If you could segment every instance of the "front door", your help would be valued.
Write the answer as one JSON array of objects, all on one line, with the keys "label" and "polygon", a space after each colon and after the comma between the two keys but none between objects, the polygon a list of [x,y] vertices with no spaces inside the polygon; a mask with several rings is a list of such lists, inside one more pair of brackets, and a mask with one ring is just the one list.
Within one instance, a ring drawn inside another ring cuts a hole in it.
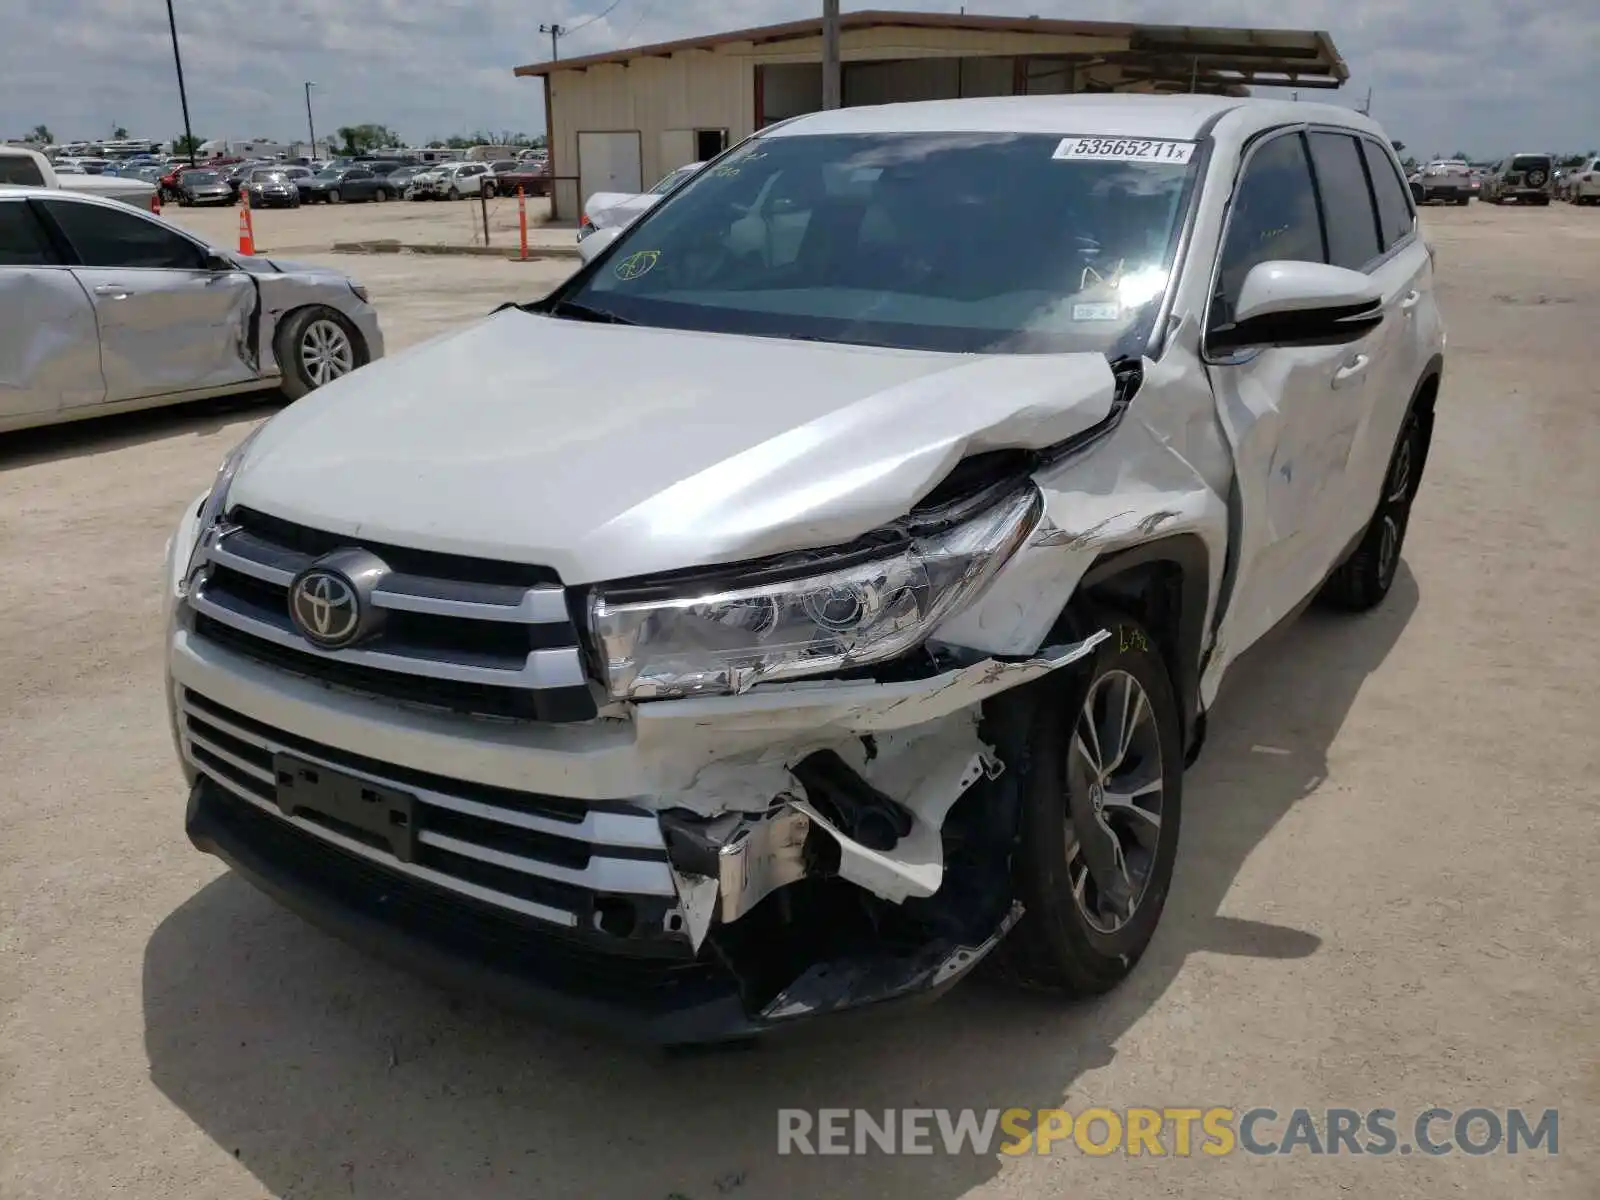
[{"label": "front door", "polygon": [[98,327],[107,403],[195,390],[220,388],[247,383],[258,376],[250,340],[258,302],[254,281],[243,270],[207,270],[205,248],[164,223],[135,210],[54,198],[39,202],[75,251],[78,263],[72,270],[92,303]]},{"label": "front door", "polygon": [[10,316],[0,322],[0,429],[12,418],[28,417],[101,401],[105,396],[93,307],[68,267],[64,265],[33,210],[22,196],[0,199],[0,312]]},{"label": "front door", "polygon": [[[1348,466],[1372,403],[1375,368],[1384,356],[1387,321],[1358,342],[1330,347],[1270,347],[1232,356],[1209,364],[1221,424],[1233,451],[1239,523],[1224,614],[1208,675],[1218,679],[1228,663],[1291,613],[1336,564],[1353,520]],[[1336,236],[1325,242],[1306,136],[1296,131],[1276,135],[1255,147],[1241,171],[1223,244],[1210,323],[1228,322],[1247,273],[1258,263],[1275,260],[1329,261],[1330,242],[1338,257],[1366,254],[1360,249],[1341,250]],[[1361,214],[1377,254],[1377,227],[1358,158],[1355,163],[1363,196]]]}]

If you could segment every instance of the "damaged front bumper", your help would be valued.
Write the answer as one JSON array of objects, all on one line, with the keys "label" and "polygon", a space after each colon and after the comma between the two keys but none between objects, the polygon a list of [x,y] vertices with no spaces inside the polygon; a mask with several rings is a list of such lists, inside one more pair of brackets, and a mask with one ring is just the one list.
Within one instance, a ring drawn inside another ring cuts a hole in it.
[{"label": "damaged front bumper", "polygon": [[[459,990],[652,1044],[683,1044],[745,1038],[816,1016],[942,992],[983,960],[1021,915],[1010,891],[1009,852],[1015,829],[992,821],[1018,776],[980,722],[985,702],[1089,656],[1105,632],[1019,660],[987,659],[924,679],[894,683],[821,681],[637,706],[630,721],[596,722],[594,730],[545,730],[545,743],[440,715],[395,711],[266,669],[176,629],[169,659],[176,739],[191,784],[187,834],[282,903],[335,934]],[[284,771],[309,767],[352,781],[405,831],[345,809],[305,810],[283,800]],[[491,848],[484,828],[506,835]]]}]

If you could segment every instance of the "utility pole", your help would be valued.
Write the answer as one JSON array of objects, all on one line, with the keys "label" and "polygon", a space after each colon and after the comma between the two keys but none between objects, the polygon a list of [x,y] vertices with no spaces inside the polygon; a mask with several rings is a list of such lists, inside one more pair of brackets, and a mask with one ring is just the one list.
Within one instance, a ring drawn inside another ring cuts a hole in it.
[{"label": "utility pole", "polygon": [[310,159],[314,160],[318,159],[315,136],[311,99],[311,88],[315,85],[314,81],[306,81],[304,85],[310,149],[308,153]]},{"label": "utility pole", "polygon": [[824,0],[822,20],[822,109],[838,109],[841,105],[840,25],[840,0]]},{"label": "utility pole", "polygon": [[190,166],[195,166],[195,144],[191,127],[182,68],[178,37],[176,29],[172,0],[166,0],[166,6],[169,19],[169,26],[174,54],[177,78]]},{"label": "utility pole", "polygon": [[559,24],[540,24],[539,33],[550,35],[552,52],[552,61],[559,59],[558,39],[569,31],[566,27]]}]

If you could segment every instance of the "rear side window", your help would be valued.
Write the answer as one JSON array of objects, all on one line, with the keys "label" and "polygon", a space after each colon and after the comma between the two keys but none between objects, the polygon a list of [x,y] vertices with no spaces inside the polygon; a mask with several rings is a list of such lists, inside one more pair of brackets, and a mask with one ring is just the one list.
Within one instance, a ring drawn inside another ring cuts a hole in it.
[{"label": "rear side window", "polygon": [[1232,201],[1232,209],[1221,254],[1212,322],[1230,322],[1245,276],[1259,263],[1274,260],[1326,261],[1313,178],[1302,138],[1297,134],[1280,135],[1260,146],[1247,162]]},{"label": "rear side window", "polygon": [[30,156],[17,156],[5,155],[0,157],[0,184],[8,184],[30,186],[42,186],[45,182],[43,174],[35,160]]},{"label": "rear side window", "polygon": [[1407,188],[1401,180],[1398,171],[1389,155],[1375,143],[1362,139],[1360,143],[1374,191],[1383,237],[1383,247],[1386,251],[1414,232],[1415,220]]},{"label": "rear side window", "polygon": [[26,202],[18,201],[0,201],[0,268],[11,266],[38,266],[55,264],[58,260],[46,234]]},{"label": "rear side window", "polygon": [[1349,135],[1313,131],[1308,138],[1326,225],[1329,263],[1359,271],[1382,253],[1378,222],[1364,164],[1355,139]]},{"label": "rear side window", "polygon": [[72,245],[82,265],[91,267],[175,269],[199,269],[204,256],[196,244],[161,224],[124,208],[73,202],[61,198],[39,201]]}]

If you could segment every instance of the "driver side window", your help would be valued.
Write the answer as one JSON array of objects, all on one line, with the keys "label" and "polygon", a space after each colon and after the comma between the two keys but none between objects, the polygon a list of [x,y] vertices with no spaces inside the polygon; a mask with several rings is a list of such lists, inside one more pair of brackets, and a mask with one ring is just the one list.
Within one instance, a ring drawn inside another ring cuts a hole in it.
[{"label": "driver side window", "polygon": [[1219,259],[1219,270],[1212,304],[1211,325],[1230,323],[1246,275],[1259,263],[1274,260],[1327,261],[1313,180],[1303,137],[1296,133],[1281,135],[1259,146],[1248,160],[1237,186]]}]

